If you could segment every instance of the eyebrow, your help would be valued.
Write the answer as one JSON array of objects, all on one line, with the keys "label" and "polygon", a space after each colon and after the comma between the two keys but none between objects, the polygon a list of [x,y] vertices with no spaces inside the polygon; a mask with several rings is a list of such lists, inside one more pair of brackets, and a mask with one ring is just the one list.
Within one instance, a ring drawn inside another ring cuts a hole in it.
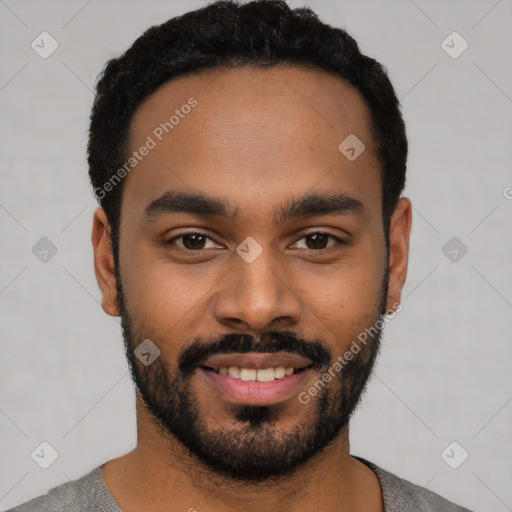
[{"label": "eyebrow", "polygon": [[[144,211],[144,217],[148,220],[153,220],[160,216],[175,213],[190,213],[203,216],[221,217],[233,220],[239,211],[223,198],[199,193],[192,193],[174,190],[169,190],[148,204]],[[345,193],[337,193],[335,194],[305,194],[298,198],[292,198],[282,205],[275,208],[272,213],[272,220],[276,225],[295,218],[339,214],[353,214],[361,216],[365,210],[361,201]]]}]

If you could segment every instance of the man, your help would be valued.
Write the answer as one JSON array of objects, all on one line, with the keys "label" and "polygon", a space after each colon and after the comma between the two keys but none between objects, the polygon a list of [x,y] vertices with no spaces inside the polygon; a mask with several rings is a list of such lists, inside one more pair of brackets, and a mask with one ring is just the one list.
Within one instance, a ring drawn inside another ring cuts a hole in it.
[{"label": "man", "polygon": [[350,455],[348,426],[375,363],[384,323],[400,309],[400,294],[406,278],[412,203],[401,195],[405,180],[407,141],[397,98],[382,66],[359,52],[357,44],[345,31],[322,24],[310,9],[291,10],[282,0],[266,0],[244,4],[221,1],[149,29],[120,58],[109,61],[99,82],[91,118],[89,161],[91,180],[101,206],[95,211],[92,234],[95,270],[105,313],[121,316],[126,353],[137,390],[137,445],[130,453],[99,466],[80,479],[58,487],[14,511],[256,511],[467,511],[364,460]]}]

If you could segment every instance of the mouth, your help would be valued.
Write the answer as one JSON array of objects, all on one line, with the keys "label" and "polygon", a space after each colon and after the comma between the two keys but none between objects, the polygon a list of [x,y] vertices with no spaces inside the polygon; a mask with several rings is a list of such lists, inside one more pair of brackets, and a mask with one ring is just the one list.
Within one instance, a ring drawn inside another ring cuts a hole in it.
[{"label": "mouth", "polygon": [[313,362],[298,355],[286,353],[246,353],[244,354],[218,354],[209,358],[198,367],[199,373],[206,379],[208,384],[213,387],[228,401],[235,404],[254,405],[269,405],[285,401],[298,392],[307,376],[312,372]]}]

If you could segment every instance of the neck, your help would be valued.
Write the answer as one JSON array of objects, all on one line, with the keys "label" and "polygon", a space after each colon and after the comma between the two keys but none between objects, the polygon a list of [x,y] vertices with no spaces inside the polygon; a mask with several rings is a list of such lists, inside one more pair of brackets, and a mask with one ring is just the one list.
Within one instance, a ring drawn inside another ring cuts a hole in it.
[{"label": "neck", "polygon": [[371,470],[350,456],[348,430],[344,430],[325,448],[292,474],[255,483],[235,480],[213,472],[194,456],[177,440],[161,431],[143,404],[137,398],[137,416],[138,434],[137,445],[133,451],[106,464],[103,469],[103,477],[111,494],[124,512],[130,512],[143,509],[158,512],[206,510],[211,511],[235,512],[240,510],[242,504],[245,512],[312,510],[344,512],[351,510],[383,511],[381,488],[377,478]]}]

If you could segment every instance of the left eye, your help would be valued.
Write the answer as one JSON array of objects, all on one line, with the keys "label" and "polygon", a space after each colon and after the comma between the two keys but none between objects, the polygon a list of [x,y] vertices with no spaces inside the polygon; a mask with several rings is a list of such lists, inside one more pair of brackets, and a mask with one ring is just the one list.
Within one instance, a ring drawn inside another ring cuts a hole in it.
[{"label": "left eye", "polygon": [[306,249],[314,249],[312,250],[324,249],[333,245],[333,244],[325,246],[329,239],[331,239],[338,243],[344,243],[340,239],[328,233],[319,232],[316,232],[305,235],[295,244],[297,244],[302,240],[309,240],[310,243],[306,242]]}]

